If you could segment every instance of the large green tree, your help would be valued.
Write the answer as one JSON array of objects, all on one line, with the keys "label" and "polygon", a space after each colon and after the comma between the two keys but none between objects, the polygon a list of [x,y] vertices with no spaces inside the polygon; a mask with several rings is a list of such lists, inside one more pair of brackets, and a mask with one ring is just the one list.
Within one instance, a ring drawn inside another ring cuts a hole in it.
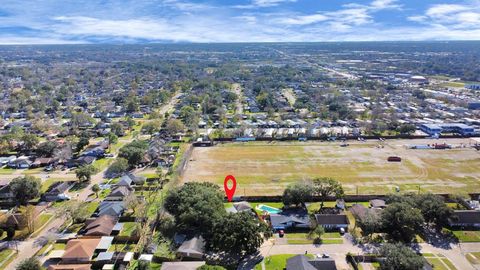
[{"label": "large green tree", "polygon": [[78,167],[75,172],[76,174],[77,179],[81,182],[88,182],[91,180],[91,176],[97,172],[97,169],[92,165],[83,165],[85,166]]},{"label": "large green tree", "polygon": [[165,209],[174,216],[177,224],[181,228],[193,230],[210,231],[215,221],[221,219],[226,213],[223,203],[224,196],[220,191],[219,187],[211,183],[205,183],[191,182],[183,185],[182,187],[171,190],[165,199]]},{"label": "large green tree", "polygon": [[256,218],[252,217],[250,213],[244,212],[232,213],[222,216],[220,219],[216,220],[211,234],[211,238],[206,240],[212,249],[218,251],[227,251],[232,254],[237,254],[241,255],[252,254],[262,245],[265,239],[264,237],[265,233],[269,230],[265,223],[261,222]]},{"label": "large green tree", "polygon": [[422,270],[425,261],[423,257],[417,254],[410,248],[400,243],[392,244],[387,243],[383,245],[380,251],[381,255],[384,259],[380,265],[380,269],[385,270]]},{"label": "large green tree", "polygon": [[406,203],[394,203],[389,205],[388,205],[386,209],[382,212],[381,216],[383,232],[384,231],[389,234],[389,236],[395,240],[399,240],[409,242],[414,238],[416,232],[420,229],[424,222],[424,219],[420,210]]},{"label": "large green tree", "polygon": [[312,199],[313,187],[310,183],[305,182],[301,182],[299,183],[295,183],[288,186],[284,191],[282,198],[282,200],[285,206],[291,206],[289,205],[299,206],[304,205],[304,204]]},{"label": "large green tree", "polygon": [[48,157],[52,157],[54,154],[57,149],[58,151],[59,146],[57,142],[55,141],[49,141],[41,143],[38,147],[37,146],[36,152],[38,156]]},{"label": "large green tree", "polygon": [[322,178],[318,178],[313,180],[313,187],[314,195],[319,197],[321,202],[320,206],[320,210],[322,209],[324,205],[324,201],[329,197],[331,197],[340,198],[344,196],[344,191],[342,185],[336,180],[328,177],[324,177]]},{"label": "large green tree", "polygon": [[122,147],[119,152],[119,157],[125,158],[131,166],[137,165],[141,162],[148,149],[148,145],[146,141],[145,141],[136,140]]},{"label": "large green tree", "polygon": [[409,205],[420,210],[425,222],[440,227],[448,223],[448,218],[450,218],[453,212],[445,203],[445,199],[441,196],[429,193],[425,194],[411,194],[391,195],[387,200],[388,203],[404,203]]},{"label": "large green tree", "polygon": [[167,131],[171,134],[175,134],[180,133],[185,131],[185,126],[180,120],[176,119],[169,119],[166,126]]},{"label": "large green tree", "polygon": [[25,205],[31,200],[39,196],[40,194],[41,184],[40,179],[27,175],[28,176],[18,177],[13,179],[10,184],[10,189],[15,198],[17,203],[21,205]]},{"label": "large green tree", "polygon": [[39,139],[37,135],[29,133],[25,133],[22,137],[21,139],[23,144],[22,147],[25,151],[26,150],[30,151],[36,148],[39,143]]},{"label": "large green tree", "polygon": [[107,175],[109,176],[113,176],[120,175],[128,171],[129,165],[127,160],[123,158],[117,158],[108,168],[106,172]]},{"label": "large green tree", "polygon": [[453,215],[453,210],[446,205],[444,200],[441,196],[433,194],[423,194],[417,196],[416,200],[416,204],[418,208],[421,212],[425,220],[425,222],[436,225],[437,227],[441,227],[447,224],[449,218]]}]

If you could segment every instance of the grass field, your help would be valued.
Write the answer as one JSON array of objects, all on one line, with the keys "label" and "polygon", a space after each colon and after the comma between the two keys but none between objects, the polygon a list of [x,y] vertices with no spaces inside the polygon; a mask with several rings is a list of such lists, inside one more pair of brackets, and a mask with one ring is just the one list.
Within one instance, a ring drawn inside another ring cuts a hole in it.
[{"label": "grass field", "polygon": [[[438,140],[421,139],[417,140],[390,140],[383,143],[383,147],[379,147],[381,142],[375,140],[365,142],[349,141],[350,147],[340,147],[340,142],[271,142],[228,143],[206,148],[195,148],[183,174],[182,181],[209,181],[222,185],[226,175],[233,174],[237,180],[236,196],[247,195],[280,195],[286,186],[292,182],[319,177],[332,177],[342,182],[347,193],[373,194],[394,192],[397,186],[402,191],[463,193],[480,189],[480,172],[477,168],[480,164],[480,152],[468,147],[445,150],[419,150],[407,149],[406,145],[419,144],[430,144],[446,142],[454,146],[467,145],[472,142],[468,139],[458,139]],[[400,156],[403,162],[397,163],[387,162],[388,156]]]}]

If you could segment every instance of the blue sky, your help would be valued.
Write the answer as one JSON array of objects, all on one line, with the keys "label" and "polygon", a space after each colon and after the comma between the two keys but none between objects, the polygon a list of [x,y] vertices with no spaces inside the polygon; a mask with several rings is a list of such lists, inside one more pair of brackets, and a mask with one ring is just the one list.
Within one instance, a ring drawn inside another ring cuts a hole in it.
[{"label": "blue sky", "polygon": [[2,0],[0,7],[0,44],[56,44],[79,43],[135,43],[158,42],[293,42],[316,41],[379,41],[402,40],[480,40],[480,0],[281,0],[73,0]]}]

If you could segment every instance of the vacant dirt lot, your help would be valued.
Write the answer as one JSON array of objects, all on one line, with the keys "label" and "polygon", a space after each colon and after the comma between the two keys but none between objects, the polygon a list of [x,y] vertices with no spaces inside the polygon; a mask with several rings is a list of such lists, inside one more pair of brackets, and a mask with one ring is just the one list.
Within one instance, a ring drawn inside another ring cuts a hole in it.
[{"label": "vacant dirt lot", "polygon": [[[340,180],[348,193],[372,194],[393,192],[397,186],[403,191],[423,191],[458,193],[472,192],[480,190],[480,152],[468,146],[472,143],[469,139],[426,140],[392,140],[384,142],[376,141],[350,141],[348,147],[341,147],[339,142],[271,142],[229,143],[207,148],[195,148],[183,176],[182,181],[210,181],[222,185],[225,175],[232,174],[237,178],[237,195],[264,195],[280,194],[287,185],[293,182],[317,177],[328,176]],[[407,149],[408,145],[440,144],[445,142],[457,148],[445,150],[421,150]],[[400,156],[403,162],[397,163],[387,162],[388,156]]]}]

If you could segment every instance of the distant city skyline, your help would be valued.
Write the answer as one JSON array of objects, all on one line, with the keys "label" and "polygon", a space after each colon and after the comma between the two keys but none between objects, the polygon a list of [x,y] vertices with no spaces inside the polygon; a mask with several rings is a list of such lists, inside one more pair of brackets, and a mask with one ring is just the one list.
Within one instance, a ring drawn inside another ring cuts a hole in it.
[{"label": "distant city skyline", "polygon": [[71,0],[27,0],[23,1],[3,0],[0,9],[0,44],[64,44],[87,43],[132,43],[193,42],[197,43],[218,42],[290,42],[331,41],[416,41],[439,40],[480,40],[480,0],[434,0],[430,1],[368,0],[174,0],[75,1]]}]

